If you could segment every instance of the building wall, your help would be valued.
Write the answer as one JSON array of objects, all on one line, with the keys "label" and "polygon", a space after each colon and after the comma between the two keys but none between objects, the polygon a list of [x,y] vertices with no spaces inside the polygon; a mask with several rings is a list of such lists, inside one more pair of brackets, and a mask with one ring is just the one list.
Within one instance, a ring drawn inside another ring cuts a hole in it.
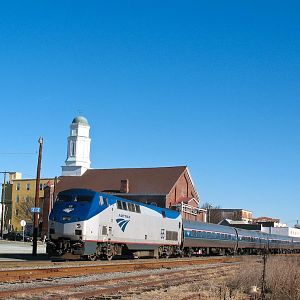
[{"label": "building wall", "polygon": [[53,207],[54,199],[54,182],[51,182],[45,187],[44,192],[44,197],[42,213],[42,223],[41,236],[45,236],[44,235],[48,236],[49,224],[49,215]]},{"label": "building wall", "polygon": [[208,221],[211,223],[218,223],[225,219],[228,219],[236,221],[246,221],[248,222],[252,220],[252,212],[250,211],[245,210],[241,209],[209,209],[208,212]]},{"label": "building wall", "polygon": [[[33,224],[33,214],[30,210],[34,205],[35,200],[36,180],[34,179],[23,179],[19,180],[13,180],[10,185],[11,191],[11,217],[8,221],[12,226],[14,231],[21,231],[22,229],[20,222],[23,218],[28,224]],[[42,207],[43,203],[44,192],[43,188],[47,183],[50,179],[41,179],[40,182],[41,188],[39,193],[40,199],[39,207],[43,208]]]},{"label": "building wall", "polygon": [[262,227],[262,232],[264,232],[272,234],[276,234],[286,236],[295,237],[300,238],[300,229],[295,228],[291,227]]},{"label": "building wall", "polygon": [[[199,208],[199,204],[200,200],[187,170],[186,170],[178,179],[175,185],[167,196],[166,201],[166,207],[170,208],[175,205],[181,203],[182,201],[187,202],[192,207]],[[199,221],[206,222],[206,211],[199,211],[197,215],[188,213],[186,212],[182,212],[182,217],[185,219],[195,221]],[[188,199],[193,199],[195,200],[188,201]]]},{"label": "building wall", "polygon": [[166,207],[170,207],[175,204],[180,203],[181,199],[186,198],[194,198],[199,202],[201,201],[200,200],[196,191],[189,176],[188,171],[185,171],[179,178],[176,183],[167,196],[167,198]]}]

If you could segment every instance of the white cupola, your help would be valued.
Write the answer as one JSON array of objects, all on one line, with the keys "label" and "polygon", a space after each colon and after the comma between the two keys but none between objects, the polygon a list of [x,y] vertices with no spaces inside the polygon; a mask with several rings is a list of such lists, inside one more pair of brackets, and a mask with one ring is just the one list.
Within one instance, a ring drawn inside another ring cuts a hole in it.
[{"label": "white cupola", "polygon": [[90,168],[90,144],[91,140],[89,134],[90,127],[86,118],[82,116],[77,116],[79,117],[74,118],[70,127],[70,134],[68,138],[67,158],[65,161],[65,166],[62,166],[62,176],[80,176],[85,173],[86,170]]}]

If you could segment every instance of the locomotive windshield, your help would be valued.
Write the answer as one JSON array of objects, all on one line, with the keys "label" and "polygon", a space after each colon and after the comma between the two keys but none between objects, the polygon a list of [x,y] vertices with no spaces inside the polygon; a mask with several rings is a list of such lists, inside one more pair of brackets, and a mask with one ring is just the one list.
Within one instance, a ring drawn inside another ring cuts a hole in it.
[{"label": "locomotive windshield", "polygon": [[72,195],[71,195],[61,194],[63,195],[58,195],[57,200],[55,201],[70,202],[91,202],[93,197],[91,196]]}]

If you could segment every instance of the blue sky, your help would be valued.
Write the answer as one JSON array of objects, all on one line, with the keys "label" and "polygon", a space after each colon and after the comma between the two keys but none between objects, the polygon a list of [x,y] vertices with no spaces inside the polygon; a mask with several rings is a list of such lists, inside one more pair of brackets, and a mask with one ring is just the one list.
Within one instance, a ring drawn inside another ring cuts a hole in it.
[{"label": "blue sky", "polygon": [[75,116],[81,114],[88,118],[91,128],[91,159],[93,168],[144,167],[188,165],[202,200],[227,208],[236,207],[252,210],[256,216],[278,217],[292,225],[300,216],[299,112],[300,40],[299,1],[94,1],[1,1],[0,6],[0,97],[2,130],[0,156],[0,170],[19,170],[26,177],[35,177],[39,135],[44,137],[42,177],[59,176],[65,159],[69,124]]}]

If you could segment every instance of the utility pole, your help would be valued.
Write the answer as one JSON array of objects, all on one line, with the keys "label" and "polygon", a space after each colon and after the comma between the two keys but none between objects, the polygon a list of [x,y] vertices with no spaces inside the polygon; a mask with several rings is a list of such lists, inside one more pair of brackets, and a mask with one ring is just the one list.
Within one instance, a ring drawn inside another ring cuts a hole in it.
[{"label": "utility pole", "polygon": [[35,197],[34,217],[34,221],[33,240],[33,246],[32,255],[36,256],[37,254],[37,240],[39,221],[39,214],[38,210],[39,206],[39,195],[40,175],[41,167],[42,153],[43,139],[41,136],[38,141],[39,145],[38,163],[37,166],[36,186]]},{"label": "utility pole", "polygon": [[5,172],[0,172],[4,174],[3,191],[2,195],[1,208],[1,237],[3,240],[3,236],[4,220],[4,205],[6,197],[6,174],[9,172],[3,171]]}]

